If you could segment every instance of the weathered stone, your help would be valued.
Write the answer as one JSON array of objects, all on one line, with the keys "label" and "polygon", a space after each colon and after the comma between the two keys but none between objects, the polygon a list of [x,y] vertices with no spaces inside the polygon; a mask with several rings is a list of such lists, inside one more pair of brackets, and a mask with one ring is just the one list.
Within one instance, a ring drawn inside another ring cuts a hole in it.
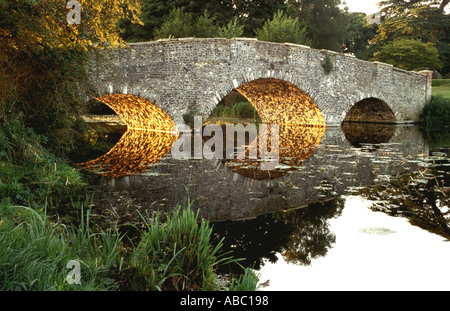
[{"label": "weathered stone", "polygon": [[[418,121],[422,108],[430,98],[431,90],[431,76],[426,72],[408,72],[383,63],[363,61],[343,54],[324,50],[318,50],[299,45],[270,43],[247,38],[231,39],[208,38],[204,39],[185,38],[132,44],[126,49],[103,54],[106,57],[96,57],[92,71],[92,81],[96,88],[98,96],[113,94],[129,94],[141,96],[160,107],[164,111],[177,123],[183,123],[183,115],[190,114],[200,115],[206,118],[221,99],[233,90],[248,82],[260,79],[277,79],[291,83],[307,95],[318,108],[327,125],[336,125],[342,122],[351,108],[357,103],[368,98],[376,99],[384,103],[391,109],[397,123],[413,122]],[[325,73],[322,64],[327,56],[332,60],[333,66],[331,72]],[[195,102],[195,111],[189,108]]]}]

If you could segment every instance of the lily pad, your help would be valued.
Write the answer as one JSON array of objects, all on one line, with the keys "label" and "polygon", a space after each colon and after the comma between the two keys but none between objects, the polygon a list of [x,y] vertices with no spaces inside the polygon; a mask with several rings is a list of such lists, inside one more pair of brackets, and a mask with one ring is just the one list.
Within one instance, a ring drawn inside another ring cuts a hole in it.
[{"label": "lily pad", "polygon": [[396,232],[397,231],[393,231],[387,228],[379,227],[369,227],[371,228],[367,228],[359,230],[360,233],[363,233],[375,235],[384,235],[395,234]]}]

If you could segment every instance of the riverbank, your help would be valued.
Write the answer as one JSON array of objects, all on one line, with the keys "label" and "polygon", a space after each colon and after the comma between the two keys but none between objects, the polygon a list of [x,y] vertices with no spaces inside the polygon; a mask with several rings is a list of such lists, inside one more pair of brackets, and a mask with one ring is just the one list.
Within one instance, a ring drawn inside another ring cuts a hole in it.
[{"label": "riverbank", "polygon": [[90,200],[86,193],[85,185],[81,172],[54,156],[41,146],[39,136],[22,124],[18,118],[2,125],[0,133],[0,193],[2,198],[0,204],[0,243],[2,247],[0,254],[0,280],[0,291],[21,290],[34,291],[59,290],[79,291],[153,290],[255,290],[259,278],[249,269],[242,269],[242,275],[230,276],[226,283],[216,272],[218,265],[237,264],[239,260],[232,258],[232,254],[218,255],[222,244],[213,245],[210,239],[211,230],[208,222],[192,212],[190,203],[175,208],[172,215],[146,215],[147,228],[139,233],[133,242],[127,241],[127,237],[116,230],[103,230],[90,220]]}]

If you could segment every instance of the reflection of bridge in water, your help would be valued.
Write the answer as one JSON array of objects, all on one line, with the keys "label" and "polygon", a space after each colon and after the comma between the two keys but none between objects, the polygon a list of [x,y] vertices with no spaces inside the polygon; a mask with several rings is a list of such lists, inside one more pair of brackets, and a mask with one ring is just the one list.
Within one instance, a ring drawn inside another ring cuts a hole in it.
[{"label": "reflection of bridge in water", "polygon": [[[309,136],[301,129],[293,127],[284,127],[280,134],[282,144],[280,162],[282,166],[271,172],[258,171],[257,167],[246,170],[229,162],[218,160],[179,160],[172,158],[170,154],[156,163],[152,150],[163,153],[169,150],[163,145],[171,143],[167,135],[129,133],[123,136],[122,149],[116,148],[117,153],[111,152],[109,156],[116,157],[123,167],[133,168],[122,161],[128,160],[129,151],[127,140],[143,139],[130,143],[141,148],[134,151],[133,162],[151,164],[146,170],[139,170],[139,174],[119,177],[104,176],[98,177],[99,186],[94,187],[95,212],[106,217],[113,223],[121,225],[140,221],[139,213],[149,210],[170,211],[181,202],[187,191],[194,202],[194,208],[200,208],[200,215],[214,221],[249,218],[276,211],[300,208],[312,203],[325,201],[345,194],[349,187],[367,186],[375,183],[383,175],[394,175],[417,165],[409,159],[425,152],[426,147],[416,127],[391,127],[385,131],[389,137],[379,138],[379,148],[355,148],[356,134],[351,134],[347,128],[345,133],[339,128],[330,127],[323,133],[309,131]],[[146,142],[149,137],[160,141]],[[159,148],[149,148],[152,143]],[[351,137],[354,141],[350,142],[346,137]]]}]

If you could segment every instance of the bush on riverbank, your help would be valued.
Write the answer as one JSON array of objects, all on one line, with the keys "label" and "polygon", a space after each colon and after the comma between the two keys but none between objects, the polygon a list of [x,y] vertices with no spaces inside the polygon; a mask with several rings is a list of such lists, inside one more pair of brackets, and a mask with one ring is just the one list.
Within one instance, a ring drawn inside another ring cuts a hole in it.
[{"label": "bush on riverbank", "polygon": [[423,110],[420,118],[422,126],[422,131],[424,136],[431,145],[429,146],[433,148],[433,145],[445,145],[450,143],[449,138],[450,112],[450,99],[445,98],[440,96],[433,96],[430,102],[425,106]]},{"label": "bush on riverbank", "polygon": [[421,119],[424,126],[428,131],[440,131],[444,127],[448,126],[450,123],[450,99],[447,99],[440,96],[433,96],[431,100],[424,108],[422,112]]},{"label": "bush on riverbank", "polygon": [[80,173],[72,167],[46,150],[42,145],[43,137],[35,133],[32,129],[25,127],[20,117],[15,117],[0,125],[0,197],[8,201],[12,204],[24,205],[29,207],[38,208],[46,204],[52,206],[57,206],[63,203],[63,201],[70,202],[69,198],[82,189],[84,185]]}]

